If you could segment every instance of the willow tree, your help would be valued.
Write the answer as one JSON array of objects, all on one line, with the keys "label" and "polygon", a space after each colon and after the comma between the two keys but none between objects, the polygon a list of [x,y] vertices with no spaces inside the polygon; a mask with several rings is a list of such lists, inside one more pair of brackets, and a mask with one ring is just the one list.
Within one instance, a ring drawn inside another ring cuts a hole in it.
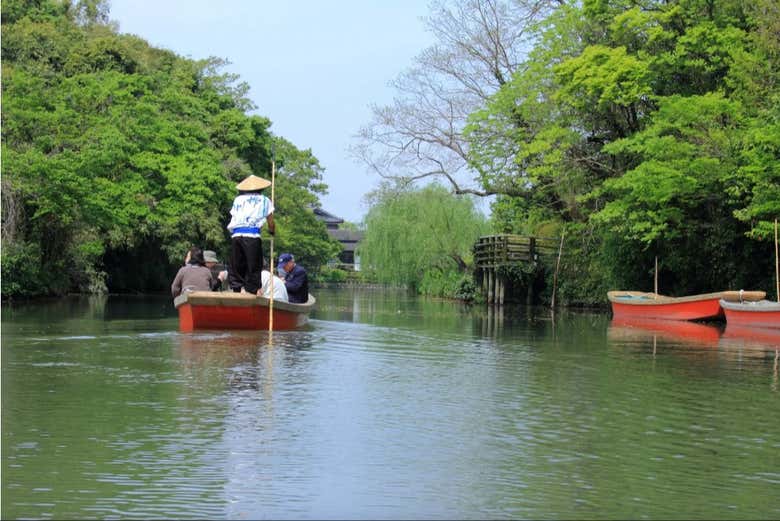
[{"label": "willow tree", "polygon": [[369,195],[372,205],[365,220],[366,234],[359,248],[362,263],[383,283],[406,285],[419,289],[425,280],[451,280],[462,277],[467,273],[472,263],[472,248],[477,238],[489,231],[486,219],[478,209],[470,196],[454,196],[443,186],[434,184],[418,189],[394,189],[388,184]]}]

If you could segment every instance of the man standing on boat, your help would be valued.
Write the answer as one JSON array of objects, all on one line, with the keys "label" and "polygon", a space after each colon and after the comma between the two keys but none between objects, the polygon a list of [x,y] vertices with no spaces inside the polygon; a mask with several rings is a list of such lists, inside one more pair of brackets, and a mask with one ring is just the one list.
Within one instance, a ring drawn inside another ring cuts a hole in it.
[{"label": "man standing on boat", "polygon": [[307,303],[309,292],[308,285],[308,275],[304,268],[296,264],[293,255],[289,253],[284,253],[279,256],[278,270],[285,273],[285,277],[284,281],[290,303]]},{"label": "man standing on boat", "polygon": [[231,220],[227,227],[231,234],[231,248],[228,275],[229,286],[235,292],[243,292],[254,294],[261,288],[261,267],[263,263],[263,258],[261,238],[261,228],[267,223],[268,232],[272,235],[276,232],[273,217],[274,208],[272,201],[262,193],[263,189],[271,186],[271,182],[255,175],[251,175],[236,186],[240,194],[234,199],[231,211]]}]

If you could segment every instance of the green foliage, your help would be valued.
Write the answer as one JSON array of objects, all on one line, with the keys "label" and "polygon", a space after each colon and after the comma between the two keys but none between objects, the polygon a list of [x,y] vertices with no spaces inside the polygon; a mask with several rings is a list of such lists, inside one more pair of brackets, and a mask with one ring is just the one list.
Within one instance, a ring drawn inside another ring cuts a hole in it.
[{"label": "green foliage", "polygon": [[342,283],[348,280],[349,274],[347,271],[336,268],[331,268],[326,266],[321,269],[318,274],[316,278],[316,282],[321,282]]},{"label": "green foliage", "polygon": [[487,233],[488,227],[486,220],[475,207],[472,199],[455,196],[439,185],[430,185],[420,189],[401,189],[386,187],[374,194],[374,203],[366,218],[366,234],[359,248],[362,265],[374,274],[378,282],[409,286],[440,295],[454,293],[462,276],[472,263],[471,251],[474,243],[479,236]]},{"label": "green foliage", "polygon": [[603,222],[610,225],[610,230],[626,238],[648,244],[661,240],[679,237],[694,222],[710,212],[706,210],[718,200],[723,191],[722,180],[734,167],[739,107],[718,94],[689,97],[673,96],[662,101],[651,125],[628,138],[614,142],[604,147],[606,152],[616,155],[630,155],[639,159],[637,166],[621,176],[606,180],[602,188],[591,193],[588,197],[598,197],[608,192],[612,197],[603,209],[593,214],[592,218],[597,223]]},{"label": "green foliage", "polygon": [[422,295],[460,300],[470,302],[479,298],[479,292],[472,273],[460,273],[456,271],[431,270],[424,273],[422,279],[417,288],[417,292]]},{"label": "green foliage", "polygon": [[[321,167],[310,151],[301,151],[285,140],[271,135],[269,119],[245,114],[255,106],[245,97],[249,87],[233,75],[220,72],[227,62],[217,59],[194,61],[154,47],[134,36],[119,34],[107,23],[107,3],[97,0],[73,2],[3,2],[3,79],[2,144],[4,199],[18,209],[13,223],[4,216],[3,263],[6,255],[36,256],[37,283],[6,273],[4,293],[61,293],[66,291],[163,290],[191,244],[227,251],[227,223],[236,183],[251,173],[270,178],[272,142],[277,144],[279,169],[276,188],[279,230],[278,247],[295,252],[298,259],[316,268],[339,250],[309,209],[325,191]],[[147,253],[143,261],[155,267],[151,272],[137,267],[139,250]],[[133,279],[127,272],[145,273]]]},{"label": "green foliage", "polygon": [[493,226],[503,231],[529,234],[562,226],[584,235],[572,237],[568,250],[578,260],[563,262],[560,293],[564,302],[601,302],[606,289],[621,287],[646,289],[655,256],[661,259],[661,275],[667,292],[715,291],[725,286],[752,287],[769,282],[767,239],[771,238],[773,220],[780,215],[780,47],[776,38],[780,8],[774,0],[705,2],[681,0],[669,1],[588,0],[562,6],[541,25],[538,41],[517,73],[483,108],[472,114],[466,132],[470,142],[469,157],[485,188],[500,193],[493,206]]},{"label": "green foliage", "polygon": [[38,268],[40,261],[40,251],[36,244],[15,242],[13,243],[4,243],[1,259],[2,282],[0,284],[3,298],[15,296],[24,297],[38,294],[44,291],[45,282],[39,278]]}]

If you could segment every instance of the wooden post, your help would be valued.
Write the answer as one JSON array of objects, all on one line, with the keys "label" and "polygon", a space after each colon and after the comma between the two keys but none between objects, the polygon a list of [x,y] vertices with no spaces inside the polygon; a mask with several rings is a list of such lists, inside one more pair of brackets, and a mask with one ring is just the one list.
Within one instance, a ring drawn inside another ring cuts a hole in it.
[{"label": "wooden post", "polygon": [[503,277],[499,277],[498,280],[498,304],[502,306],[503,306],[504,302],[505,288],[505,281]]},{"label": "wooden post", "polygon": [[555,309],[555,297],[557,285],[557,280],[564,241],[565,229],[562,229],[562,233],[561,238],[556,266],[554,274],[552,294],[551,301],[551,309]]},{"label": "wooden post", "polygon": [[488,272],[488,287],[487,302],[491,304],[494,302],[494,269],[490,268]]},{"label": "wooden post", "polygon": [[658,258],[659,257],[655,256],[654,280],[654,292],[657,297],[658,293]]},{"label": "wooden post", "polygon": [[775,239],[775,245],[776,267],[776,298],[779,303],[780,301],[780,258],[778,255],[778,221],[776,218],[774,223]]}]

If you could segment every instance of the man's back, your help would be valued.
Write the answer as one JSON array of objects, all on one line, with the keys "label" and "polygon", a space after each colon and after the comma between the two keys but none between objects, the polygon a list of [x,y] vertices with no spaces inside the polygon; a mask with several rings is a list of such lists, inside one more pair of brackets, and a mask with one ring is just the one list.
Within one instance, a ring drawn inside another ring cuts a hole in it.
[{"label": "man's back", "polygon": [[308,277],[304,268],[296,264],[291,271],[287,273],[285,280],[285,284],[287,291],[289,302],[294,303],[304,303],[308,301],[309,288],[308,287]]},{"label": "man's back", "polygon": [[[288,302],[289,299],[284,281],[273,275],[273,293],[274,299],[279,301]],[[271,294],[271,273],[267,270],[263,270],[261,273],[262,287],[262,295],[266,298],[270,298]]]}]

